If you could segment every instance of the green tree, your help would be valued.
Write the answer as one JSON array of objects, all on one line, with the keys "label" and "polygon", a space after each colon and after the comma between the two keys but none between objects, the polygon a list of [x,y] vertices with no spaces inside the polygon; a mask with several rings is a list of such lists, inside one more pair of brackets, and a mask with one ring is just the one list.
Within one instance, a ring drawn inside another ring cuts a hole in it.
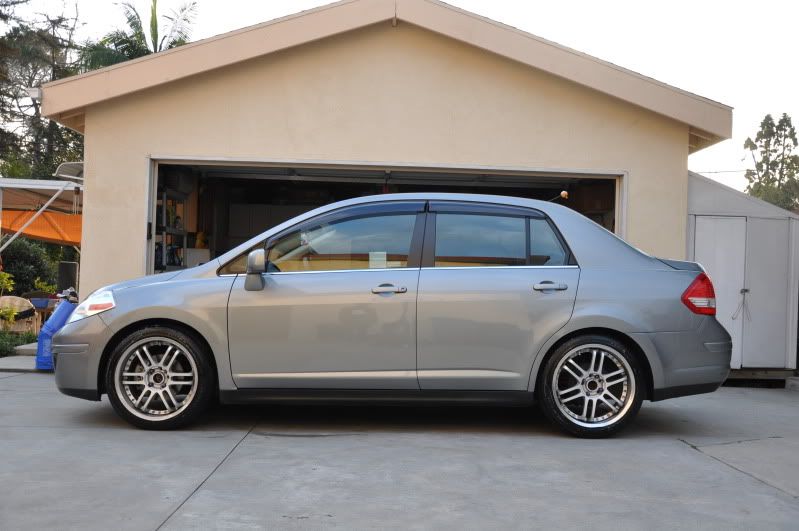
[{"label": "green tree", "polygon": [[44,246],[36,242],[23,238],[17,238],[4,251],[2,256],[4,272],[12,274],[15,284],[14,290],[18,295],[34,290],[37,280],[52,284],[56,284],[56,270],[47,253]]},{"label": "green tree", "polygon": [[753,141],[751,137],[746,139],[744,146],[751,156],[754,164],[754,169],[747,170],[745,176],[749,183],[746,190],[749,194],[789,210],[796,210],[799,205],[799,183],[796,178],[799,171],[799,156],[796,151],[799,145],[796,132],[789,115],[785,114],[776,122],[769,113],[761,123],[760,128]]},{"label": "green tree", "polygon": [[[0,37],[0,94],[5,91],[3,90],[8,82],[8,73],[7,68],[9,60],[17,54],[17,50],[6,41],[5,37]],[[19,143],[15,134],[4,127],[0,129],[0,159],[5,160],[8,155],[19,150]],[[13,20],[14,7],[27,2],[29,0],[0,0],[0,23],[7,25]],[[0,118],[5,125],[8,118],[8,112],[7,103],[4,98],[0,98]]]},{"label": "green tree", "polygon": [[97,42],[86,44],[81,54],[81,62],[84,70],[93,70],[180,46],[187,43],[190,37],[190,28],[196,14],[197,1],[190,1],[163,17],[163,22],[159,24],[157,9],[157,0],[151,0],[150,19],[146,30],[141,16],[131,3],[125,2],[120,4],[126,19],[127,27],[113,31]]},{"label": "green tree", "polygon": [[[0,0],[0,23],[7,24],[13,19],[14,8],[22,4],[27,3],[28,0]],[[6,59],[15,55],[16,50],[5,43],[4,40],[0,39],[0,82],[4,81],[7,77],[7,74],[3,68]]]},{"label": "green tree", "polygon": [[76,16],[55,15],[33,22],[18,22],[9,28],[0,41],[5,48],[13,50],[12,54],[0,58],[0,70],[4,75],[0,80],[0,114],[3,120],[4,133],[0,135],[0,173],[12,177],[49,178],[60,162],[82,160],[82,136],[42,116],[40,102],[29,97],[28,88],[40,86],[45,83],[78,73],[77,48],[74,42],[74,32],[78,22]]}]

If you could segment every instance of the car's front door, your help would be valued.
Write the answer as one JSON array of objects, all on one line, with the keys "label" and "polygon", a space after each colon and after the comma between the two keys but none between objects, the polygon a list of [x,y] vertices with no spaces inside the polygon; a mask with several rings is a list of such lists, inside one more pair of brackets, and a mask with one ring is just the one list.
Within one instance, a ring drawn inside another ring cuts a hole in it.
[{"label": "car's front door", "polygon": [[418,377],[422,390],[447,389],[476,390],[527,390],[533,357],[547,339],[568,322],[572,314],[580,272],[572,260],[568,250],[551,224],[542,214],[527,210],[469,203],[431,202],[428,216],[418,300]]},{"label": "car's front door", "polygon": [[418,389],[416,374],[416,302],[424,218],[424,202],[394,202],[352,207],[306,222],[275,237],[267,243],[268,273],[264,274],[265,286],[261,292],[244,290],[244,275],[239,275],[234,283],[229,300],[228,323],[231,363],[234,380],[239,387],[263,388]]}]

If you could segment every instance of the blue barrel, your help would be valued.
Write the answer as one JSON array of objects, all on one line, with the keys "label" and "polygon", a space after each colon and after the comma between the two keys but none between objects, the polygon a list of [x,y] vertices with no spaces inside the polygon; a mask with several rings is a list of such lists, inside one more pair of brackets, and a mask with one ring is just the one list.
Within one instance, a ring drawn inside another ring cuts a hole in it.
[{"label": "blue barrel", "polygon": [[45,371],[53,371],[52,351],[51,344],[52,338],[66,323],[73,310],[77,305],[66,300],[62,300],[42,327],[38,339],[35,369]]}]

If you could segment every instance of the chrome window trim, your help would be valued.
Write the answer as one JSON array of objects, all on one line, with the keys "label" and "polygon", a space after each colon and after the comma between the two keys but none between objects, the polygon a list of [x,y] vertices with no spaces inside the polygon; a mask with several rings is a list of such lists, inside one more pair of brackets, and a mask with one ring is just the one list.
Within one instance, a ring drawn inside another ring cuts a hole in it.
[{"label": "chrome window trim", "polygon": [[579,269],[579,265],[543,265],[539,266],[531,265],[515,266],[506,265],[502,266],[438,266],[440,267],[432,266],[422,267],[421,270],[468,270],[483,269],[488,270],[511,269]]},{"label": "chrome window trim", "polygon": [[[302,271],[262,273],[270,276],[274,275],[278,276],[283,275],[297,275],[329,273],[375,272],[411,271],[428,270],[469,270],[482,269],[491,270],[514,269],[579,269],[579,265],[546,266],[526,266],[459,266],[425,267],[379,268],[372,268],[336,270]],[[246,273],[241,273],[237,274],[232,274],[218,275],[222,277],[235,277],[241,275],[246,275]]]},{"label": "chrome window trim", "polygon": [[263,273],[270,276],[275,275],[318,274],[323,273],[341,273],[364,272],[380,272],[403,271],[418,271],[421,269],[417,267],[403,267],[401,268],[367,268],[357,269],[335,270],[304,271],[271,272]]}]

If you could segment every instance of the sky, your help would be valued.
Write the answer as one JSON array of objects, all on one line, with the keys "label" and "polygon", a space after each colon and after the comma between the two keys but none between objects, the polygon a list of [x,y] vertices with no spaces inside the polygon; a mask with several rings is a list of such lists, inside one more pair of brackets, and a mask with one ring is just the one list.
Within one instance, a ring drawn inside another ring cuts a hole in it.
[{"label": "sky", "polygon": [[[796,55],[795,21],[799,19],[799,3],[791,0],[761,0],[757,3],[734,0],[602,0],[448,0],[451,4],[556,42],[680,88],[733,107],[733,138],[689,156],[689,168],[741,190],[746,186],[744,170],[752,164],[743,148],[745,139],[756,134],[761,120],[768,112],[775,116],[787,113],[799,121],[799,70],[795,69]],[[329,3],[325,0],[200,0],[191,38],[197,40]],[[83,24],[78,32],[82,38],[96,38],[125,23],[119,7],[113,0],[31,0],[30,5],[20,9],[20,14],[57,13],[76,4]],[[166,13],[182,4],[185,0],[159,0],[159,11]],[[149,11],[150,0],[132,0],[144,17]]]}]

